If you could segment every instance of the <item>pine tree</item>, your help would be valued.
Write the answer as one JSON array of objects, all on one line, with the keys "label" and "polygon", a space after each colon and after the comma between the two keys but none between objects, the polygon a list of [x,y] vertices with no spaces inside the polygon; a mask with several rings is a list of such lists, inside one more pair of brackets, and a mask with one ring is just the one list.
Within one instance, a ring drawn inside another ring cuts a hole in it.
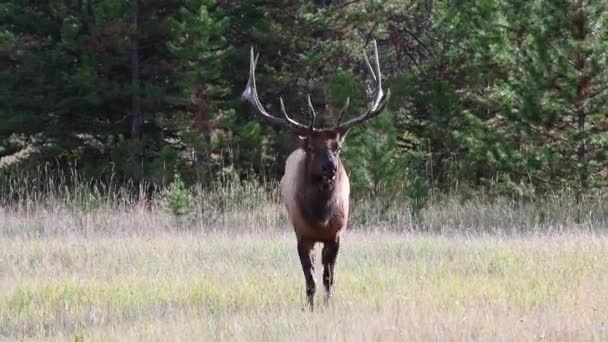
[{"label": "pine tree", "polygon": [[18,140],[23,145],[36,146],[41,160],[58,160],[62,165],[77,161],[91,175],[112,171],[129,178],[153,177],[159,180],[172,176],[174,167],[182,161],[190,121],[184,125],[184,118],[194,114],[198,102],[207,101],[204,112],[214,111],[213,99],[221,95],[221,84],[218,79],[219,61],[222,52],[221,33],[224,27],[221,19],[215,19],[213,0],[165,1],[161,3],[137,0],[129,2],[116,0],[80,1],[63,0],[53,2],[11,1],[3,5],[3,31],[15,60],[1,72],[6,91],[1,96],[0,119],[7,124],[0,129],[0,140],[4,146]]}]

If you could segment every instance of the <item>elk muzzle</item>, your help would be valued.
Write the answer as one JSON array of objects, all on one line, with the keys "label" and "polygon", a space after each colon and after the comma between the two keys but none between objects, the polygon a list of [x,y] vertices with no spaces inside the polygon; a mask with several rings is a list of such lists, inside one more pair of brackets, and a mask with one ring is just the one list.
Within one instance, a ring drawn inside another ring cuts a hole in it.
[{"label": "elk muzzle", "polygon": [[320,182],[320,188],[325,191],[329,191],[333,189],[335,182],[337,174],[337,164],[335,158],[332,156],[328,155],[326,160],[323,163],[321,167]]},{"label": "elk muzzle", "polygon": [[334,180],[336,176],[337,172],[337,167],[335,163],[330,161],[331,162],[326,162],[322,167],[322,176],[324,180]]}]

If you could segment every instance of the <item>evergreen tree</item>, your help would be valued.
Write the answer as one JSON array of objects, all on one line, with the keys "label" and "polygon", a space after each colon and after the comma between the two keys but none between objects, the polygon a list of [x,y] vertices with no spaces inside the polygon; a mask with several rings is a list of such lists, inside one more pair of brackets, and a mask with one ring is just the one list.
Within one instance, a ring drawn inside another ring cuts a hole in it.
[{"label": "evergreen tree", "polygon": [[53,165],[76,167],[91,178],[117,172],[125,180],[167,182],[177,170],[187,182],[196,179],[204,182],[231,177],[279,178],[287,155],[295,145],[294,137],[260,123],[240,98],[247,76],[249,47],[259,51],[258,84],[261,100],[273,113],[279,113],[279,96],[284,98],[288,111],[299,120],[306,120],[306,94],[310,94],[319,115],[318,126],[330,126],[348,97],[351,101],[348,117],[365,110],[368,73],[362,54],[374,38],[378,41],[385,83],[394,93],[387,113],[350,133],[345,156],[351,170],[355,193],[394,194],[426,198],[430,186],[448,191],[461,186],[490,188],[499,193],[521,196],[562,188],[575,189],[579,197],[593,188],[606,186],[608,138],[606,60],[608,56],[607,5],[601,0],[465,1],[281,1],[147,0],[93,0],[9,1],[0,4],[0,158],[21,151],[34,165],[42,161],[53,161]]},{"label": "evergreen tree", "polygon": [[183,149],[184,116],[197,115],[195,107],[204,101],[209,111],[214,110],[213,99],[222,94],[218,79],[219,61],[223,46],[221,42],[222,21],[213,16],[213,1],[201,0],[152,2],[137,0],[127,2],[114,0],[94,1],[75,1],[65,0],[52,2],[14,1],[5,4],[2,13],[3,31],[15,61],[2,71],[3,82],[6,86],[1,98],[0,120],[6,123],[0,131],[0,140],[4,146],[16,140],[24,144],[37,146],[41,160],[59,160],[66,163],[76,161],[94,175],[112,169],[125,177],[139,179],[145,176],[155,176],[160,179],[173,174],[172,167],[179,161],[177,153]]}]

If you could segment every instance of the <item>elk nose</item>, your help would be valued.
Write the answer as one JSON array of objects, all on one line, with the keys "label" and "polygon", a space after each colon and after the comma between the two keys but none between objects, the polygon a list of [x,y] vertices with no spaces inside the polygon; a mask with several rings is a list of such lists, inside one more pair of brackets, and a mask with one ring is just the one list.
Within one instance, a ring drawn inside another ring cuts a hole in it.
[{"label": "elk nose", "polygon": [[337,169],[337,168],[335,165],[325,164],[322,169],[323,175],[327,177],[332,178],[336,175]]}]

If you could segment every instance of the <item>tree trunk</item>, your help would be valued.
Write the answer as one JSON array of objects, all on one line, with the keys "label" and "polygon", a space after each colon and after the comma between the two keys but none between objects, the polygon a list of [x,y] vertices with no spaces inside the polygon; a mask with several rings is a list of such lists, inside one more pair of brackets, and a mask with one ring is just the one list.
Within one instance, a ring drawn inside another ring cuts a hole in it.
[{"label": "tree trunk", "polygon": [[141,109],[141,101],[139,92],[140,88],[140,78],[139,55],[138,26],[138,4],[139,0],[132,0],[131,11],[131,24],[130,51],[132,86],[131,131],[131,138],[139,140],[141,139],[142,131],[142,125],[143,121]]},{"label": "tree trunk", "polygon": [[[131,0],[131,9],[130,18],[131,24],[130,47],[131,75],[132,89],[131,102],[131,137],[134,141],[141,142],[143,134],[142,128],[143,124],[143,117],[141,108],[140,87],[140,72],[139,41],[139,36],[138,38],[139,28],[138,24],[139,18],[139,0]],[[137,150],[135,158],[138,162],[143,171],[143,151],[141,146]]]},{"label": "tree trunk", "polygon": [[[576,201],[579,205],[583,194],[587,187],[588,170],[586,164],[586,149],[585,128],[587,112],[587,103],[588,105],[591,86],[591,80],[586,62],[588,54],[583,48],[579,47],[579,51],[576,52],[575,63],[575,67],[580,77],[576,86],[576,101],[574,105],[576,114],[577,132],[576,136],[577,150],[576,152],[578,164],[576,168],[579,185],[576,192]],[[582,44],[587,39],[586,22],[587,19],[584,7],[582,6],[572,18],[575,28],[575,39]]]}]

